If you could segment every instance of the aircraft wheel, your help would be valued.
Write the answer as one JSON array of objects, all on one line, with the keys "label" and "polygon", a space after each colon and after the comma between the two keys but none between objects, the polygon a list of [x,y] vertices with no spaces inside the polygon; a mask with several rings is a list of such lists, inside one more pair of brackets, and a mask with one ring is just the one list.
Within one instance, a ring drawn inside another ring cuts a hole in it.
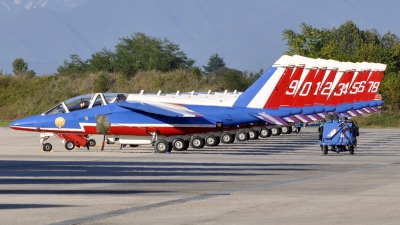
[{"label": "aircraft wheel", "polygon": [[295,131],[296,130],[296,126],[292,125],[294,126],[291,126],[292,131]]},{"label": "aircraft wheel", "polygon": [[326,155],[328,154],[328,146],[326,145],[324,146],[323,147],[323,154]]},{"label": "aircraft wheel", "polygon": [[218,146],[220,143],[220,137],[217,136],[216,139],[217,140],[215,146]]},{"label": "aircraft wheel", "polygon": [[249,134],[247,132],[243,131],[239,131],[236,136],[236,139],[239,141],[245,141],[249,139]]},{"label": "aircraft wheel", "polygon": [[65,144],[65,148],[68,150],[72,150],[76,147],[75,146],[74,142],[70,141],[67,141]]},{"label": "aircraft wheel", "polygon": [[192,148],[196,148],[198,149],[203,148],[205,143],[204,139],[199,136],[195,136],[191,139],[190,144]]},{"label": "aircraft wheel", "polygon": [[176,151],[182,151],[186,149],[187,149],[188,145],[187,147],[187,142],[181,138],[177,138],[173,140],[172,144],[172,148]]},{"label": "aircraft wheel", "polygon": [[249,138],[249,139],[254,140],[254,139],[258,139],[259,135],[260,135],[259,131],[251,130],[248,132]]},{"label": "aircraft wheel", "polygon": [[233,135],[229,133],[225,132],[227,133],[223,133],[221,136],[221,142],[226,144],[231,143],[234,141]]},{"label": "aircraft wheel", "polygon": [[185,147],[186,145],[185,149],[182,150],[187,150],[190,144],[189,140],[185,140],[185,144],[186,142]]},{"label": "aircraft wheel", "polygon": [[350,155],[354,155],[354,146],[352,145],[349,146],[349,151]]},{"label": "aircraft wheel", "polygon": [[292,133],[292,126],[285,126],[281,128],[282,132],[282,134],[288,134]]},{"label": "aircraft wheel", "polygon": [[213,135],[210,135],[206,137],[205,140],[205,145],[208,146],[216,146],[217,144],[217,137]]},{"label": "aircraft wheel", "polygon": [[170,142],[168,142],[168,148],[167,152],[170,153],[172,150],[172,143]]},{"label": "aircraft wheel", "polygon": [[266,138],[271,136],[272,133],[271,130],[272,129],[264,128],[262,130],[261,128],[260,135],[258,135],[262,138]]},{"label": "aircraft wheel", "polygon": [[43,149],[42,147],[43,151],[48,152],[52,150],[52,145],[50,143],[47,143],[43,144]]},{"label": "aircraft wheel", "polygon": [[271,127],[271,135],[273,136],[277,136],[281,134],[282,133],[282,129],[277,127],[273,127],[272,129]]},{"label": "aircraft wheel", "polygon": [[88,146],[91,147],[95,147],[96,145],[96,141],[93,139],[89,139],[88,142]]},{"label": "aircraft wheel", "polygon": [[168,152],[170,148],[170,144],[165,140],[160,140],[156,142],[154,146],[154,150],[158,153],[166,153]]}]

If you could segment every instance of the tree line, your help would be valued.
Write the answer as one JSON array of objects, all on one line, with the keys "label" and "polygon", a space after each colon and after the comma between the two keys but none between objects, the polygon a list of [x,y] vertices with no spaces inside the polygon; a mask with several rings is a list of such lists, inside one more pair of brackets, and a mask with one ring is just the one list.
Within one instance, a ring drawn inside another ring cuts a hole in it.
[{"label": "tree line", "polygon": [[[82,60],[78,54],[71,54],[69,60],[64,60],[63,65],[59,66],[56,74],[45,76],[35,76],[35,71],[28,69],[28,63],[21,58],[15,59],[13,63],[14,76],[3,74],[0,69],[0,112],[8,118],[14,118],[40,112],[45,109],[66,99],[78,95],[93,92],[137,92],[141,90],[171,92],[178,91],[206,91],[210,89],[214,91],[233,90],[243,91],[264,73],[262,69],[257,72],[241,71],[227,67],[222,57],[216,53],[211,55],[206,65],[200,67],[194,66],[195,60],[191,59],[175,44],[166,39],[147,36],[142,33],[135,33],[129,37],[121,38],[115,49],[103,49],[91,55],[90,59]],[[379,90],[383,97],[385,107],[390,110],[399,110],[400,104],[400,42],[398,37],[390,31],[382,35],[375,29],[361,30],[353,21],[348,21],[338,27],[318,29],[304,23],[300,23],[300,33],[292,30],[284,30],[282,34],[288,48],[285,54],[344,61],[359,62],[366,61],[386,64],[387,68]],[[47,99],[40,100],[44,90],[55,95],[51,100]],[[23,105],[33,105],[24,110],[17,110]],[[25,99],[31,99],[29,104],[24,103]]]}]

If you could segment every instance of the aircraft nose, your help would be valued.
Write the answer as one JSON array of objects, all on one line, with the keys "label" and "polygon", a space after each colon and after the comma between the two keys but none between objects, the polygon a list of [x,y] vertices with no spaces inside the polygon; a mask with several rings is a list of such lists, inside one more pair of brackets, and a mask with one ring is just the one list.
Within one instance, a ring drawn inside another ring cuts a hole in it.
[{"label": "aircraft nose", "polygon": [[36,127],[36,122],[35,117],[26,117],[28,118],[23,118],[18,120],[12,121],[10,124],[10,128],[16,130],[27,129],[31,128]]}]

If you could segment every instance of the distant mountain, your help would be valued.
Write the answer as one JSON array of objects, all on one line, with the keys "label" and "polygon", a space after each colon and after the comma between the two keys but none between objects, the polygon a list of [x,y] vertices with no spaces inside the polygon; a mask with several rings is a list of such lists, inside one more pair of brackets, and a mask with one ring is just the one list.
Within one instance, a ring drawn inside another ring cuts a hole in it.
[{"label": "distant mountain", "polygon": [[347,20],[353,20],[362,30],[375,28],[382,33],[389,31],[400,34],[400,26],[397,22],[400,16],[397,11],[400,5],[399,1],[381,0],[379,4],[372,0],[348,0],[326,1],[305,0],[301,1],[257,0],[134,0],[0,0],[0,68],[5,72],[12,73],[12,60],[20,57],[29,63],[29,68],[40,74],[47,74],[56,72],[57,67],[63,65],[63,59],[69,60],[70,54],[78,54],[84,60],[90,58],[92,54],[104,47],[114,50],[114,46],[119,43],[119,38],[128,37],[137,32],[163,39],[167,38],[172,42],[179,45],[182,50],[200,66],[205,65],[211,55],[215,53],[224,58],[227,67],[243,70],[257,71],[262,68],[266,69],[285,52],[287,48],[282,40],[283,29],[299,30],[300,23],[304,22],[318,28],[330,28],[341,25]]}]

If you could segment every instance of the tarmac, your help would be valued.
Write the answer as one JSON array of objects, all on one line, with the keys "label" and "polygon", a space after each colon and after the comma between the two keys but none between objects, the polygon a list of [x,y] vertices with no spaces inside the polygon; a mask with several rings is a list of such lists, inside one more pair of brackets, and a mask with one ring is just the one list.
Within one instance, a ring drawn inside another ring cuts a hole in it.
[{"label": "tarmac", "polygon": [[[354,156],[347,152],[323,154],[318,143],[318,135],[315,127],[305,127],[300,132],[244,142],[238,142],[195,150],[191,149],[180,152],[173,151],[169,154],[154,154],[151,146],[124,147],[108,144],[102,152],[99,147],[88,150],[84,147],[67,152],[59,139],[52,137],[47,141],[53,144],[54,152],[42,152],[38,133],[15,131],[6,127],[0,129],[1,142],[0,149],[0,217],[3,224],[230,224],[400,224],[400,129],[361,129]],[[103,137],[95,137],[99,145]]]}]

